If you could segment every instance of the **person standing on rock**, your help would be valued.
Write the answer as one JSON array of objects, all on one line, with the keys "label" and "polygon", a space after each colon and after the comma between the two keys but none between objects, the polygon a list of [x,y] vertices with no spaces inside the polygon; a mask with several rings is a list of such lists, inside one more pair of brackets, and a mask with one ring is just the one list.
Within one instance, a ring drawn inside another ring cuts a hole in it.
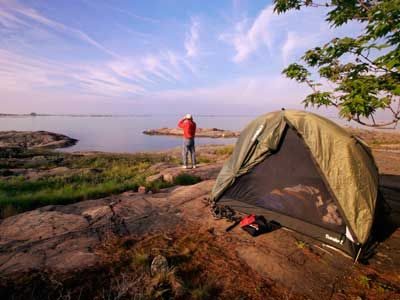
[{"label": "person standing on rock", "polygon": [[196,168],[195,142],[194,142],[196,130],[196,124],[193,120],[192,114],[188,114],[178,122],[178,127],[183,129],[183,148],[182,152],[183,162],[183,168],[187,169],[188,167],[188,153],[192,154],[191,155],[192,168]]}]

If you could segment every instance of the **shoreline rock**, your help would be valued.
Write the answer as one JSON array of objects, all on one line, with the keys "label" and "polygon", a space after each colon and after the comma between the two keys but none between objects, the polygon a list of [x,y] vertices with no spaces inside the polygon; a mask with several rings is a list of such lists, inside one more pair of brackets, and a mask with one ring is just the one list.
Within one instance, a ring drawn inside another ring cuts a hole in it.
[{"label": "shoreline rock", "polygon": [[[124,243],[122,248],[112,248],[127,253],[142,253],[129,250],[136,244],[148,244],[147,250],[144,254],[151,258],[164,254],[163,262],[158,265],[162,271],[166,269],[168,260],[176,265],[177,258],[191,260],[196,251],[178,257],[173,242],[185,242],[186,250],[192,244],[199,245],[206,242],[209,253],[202,257],[201,265],[206,265],[208,259],[214,257],[212,253],[221,253],[225,266],[210,271],[223,277],[228,267],[234,268],[240,260],[240,269],[249,268],[255,274],[279,287],[282,292],[293,292],[296,299],[327,299],[334,295],[344,295],[348,298],[352,298],[354,289],[359,287],[358,278],[372,274],[371,285],[375,282],[385,282],[387,298],[398,295],[399,241],[399,229],[377,247],[377,255],[370,259],[368,266],[359,265],[355,268],[352,261],[321,245],[317,241],[295,232],[281,229],[253,238],[237,226],[227,235],[226,228],[231,224],[223,220],[215,220],[209,212],[209,207],[205,200],[216,181],[212,179],[190,186],[177,186],[169,190],[154,194],[144,194],[128,192],[95,200],[88,200],[69,205],[51,205],[5,219],[0,223],[0,290],[7,291],[6,278],[19,282],[24,279],[24,274],[51,274],[52,278],[62,277],[71,278],[82,276],[79,272],[94,270],[105,264],[106,254],[101,246],[109,245],[118,239],[130,238],[131,244]],[[182,240],[174,240],[170,237],[172,232],[181,232]],[[305,244],[304,248],[298,246],[299,240]],[[163,244],[158,244],[158,240],[168,240]],[[146,261],[146,268],[153,268]],[[23,288],[15,294],[23,294]]]},{"label": "shoreline rock", "polygon": [[[196,137],[219,138],[234,138],[239,136],[240,135],[240,131],[234,131],[226,130],[215,128],[198,128],[196,131]],[[143,134],[148,135],[161,135],[178,136],[182,136],[182,130],[178,128],[169,128],[163,127],[165,128],[154,129],[150,129],[143,131]]]},{"label": "shoreline rock", "polygon": [[28,149],[41,148],[52,149],[69,147],[75,145],[78,141],[77,139],[71,138],[65,135],[46,131],[0,131],[0,148],[17,148]]}]

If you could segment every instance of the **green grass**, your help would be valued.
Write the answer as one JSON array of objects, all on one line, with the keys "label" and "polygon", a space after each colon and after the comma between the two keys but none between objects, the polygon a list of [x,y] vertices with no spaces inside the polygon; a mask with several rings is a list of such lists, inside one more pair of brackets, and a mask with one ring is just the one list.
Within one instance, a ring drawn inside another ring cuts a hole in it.
[{"label": "green grass", "polygon": [[173,186],[173,184],[172,183],[161,180],[157,180],[150,183],[146,183],[145,185],[148,190],[155,192],[157,192],[164,188],[167,188]]},{"label": "green grass", "polygon": [[11,159],[1,161],[5,164],[10,160],[14,166],[22,167],[32,166],[32,157],[36,170],[45,170],[55,167],[68,167],[70,171],[62,175],[45,176],[34,179],[26,179],[23,175],[6,177],[0,180],[0,213],[3,218],[21,212],[47,205],[68,204],[83,200],[99,198],[129,190],[135,190],[142,185],[151,190],[158,190],[170,185],[163,182],[154,182],[146,185],[145,178],[150,175],[148,168],[153,164],[159,162],[175,162],[174,158],[160,154],[104,155],[105,154],[81,156],[52,152],[42,153],[29,153],[19,153]]},{"label": "green grass", "polygon": [[229,146],[225,146],[221,148],[219,148],[216,150],[216,154],[220,155],[221,156],[231,155],[233,153],[234,147],[233,145],[227,145]]},{"label": "green grass", "polygon": [[391,141],[385,140],[373,140],[371,143],[371,144],[376,145],[396,145],[400,144],[400,141],[398,140],[389,140]]},{"label": "green grass", "polygon": [[214,160],[213,160],[207,157],[199,155],[199,156],[196,157],[197,164],[198,163],[211,163],[216,161]]},{"label": "green grass", "polygon": [[174,182],[175,185],[192,185],[197,183],[201,181],[201,178],[197,176],[194,176],[186,173],[182,173],[175,177]]}]

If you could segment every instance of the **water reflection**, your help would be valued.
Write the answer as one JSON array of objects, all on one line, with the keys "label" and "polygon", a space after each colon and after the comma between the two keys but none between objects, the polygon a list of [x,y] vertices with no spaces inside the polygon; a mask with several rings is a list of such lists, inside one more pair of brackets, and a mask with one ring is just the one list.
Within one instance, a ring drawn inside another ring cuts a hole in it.
[{"label": "water reflection", "polygon": [[[97,151],[120,152],[131,152],[157,150],[161,150],[176,147],[181,145],[181,138],[168,136],[149,136],[142,134],[143,130],[164,127],[175,127],[179,118],[178,116],[142,116],[120,117],[81,117],[59,116],[42,116],[38,117],[8,117],[0,118],[0,130],[24,130],[28,131],[45,130],[64,134],[80,140],[75,146],[62,150],[67,152],[78,151]],[[197,123],[198,127],[214,127],[233,130],[241,130],[255,116],[226,116],[222,117],[206,116],[200,116],[195,119]],[[224,144],[235,143],[236,138],[224,139],[197,138],[196,144]]]},{"label": "water reflection", "polygon": [[[0,117],[0,130],[20,130],[31,131],[42,130],[61,133],[79,140],[78,144],[72,147],[62,150],[67,152],[78,151],[133,152],[159,150],[167,149],[180,146],[182,142],[180,137],[166,136],[149,136],[142,134],[143,130],[165,127],[176,127],[178,121],[181,116],[162,115],[164,116],[141,115],[143,116],[120,116],[114,117],[110,116],[104,117],[99,116],[95,117],[81,116],[48,116],[26,117]],[[257,116],[222,116],[204,115],[195,117],[198,127],[218,128],[232,130],[241,130]],[[207,144],[231,144],[236,142],[235,138],[225,139],[197,138],[196,145]],[[338,119],[335,114],[325,116],[342,125],[349,125],[348,122]],[[351,126],[358,126],[352,122]]]}]

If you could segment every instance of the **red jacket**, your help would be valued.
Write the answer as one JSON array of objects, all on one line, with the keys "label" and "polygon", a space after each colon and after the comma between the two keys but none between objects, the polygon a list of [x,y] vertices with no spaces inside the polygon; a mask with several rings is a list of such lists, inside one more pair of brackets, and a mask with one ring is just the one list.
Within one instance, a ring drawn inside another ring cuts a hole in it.
[{"label": "red jacket", "polygon": [[196,127],[196,123],[191,120],[187,119],[181,119],[178,124],[178,128],[179,127],[183,129],[183,136],[188,139],[193,138],[195,137]]}]

